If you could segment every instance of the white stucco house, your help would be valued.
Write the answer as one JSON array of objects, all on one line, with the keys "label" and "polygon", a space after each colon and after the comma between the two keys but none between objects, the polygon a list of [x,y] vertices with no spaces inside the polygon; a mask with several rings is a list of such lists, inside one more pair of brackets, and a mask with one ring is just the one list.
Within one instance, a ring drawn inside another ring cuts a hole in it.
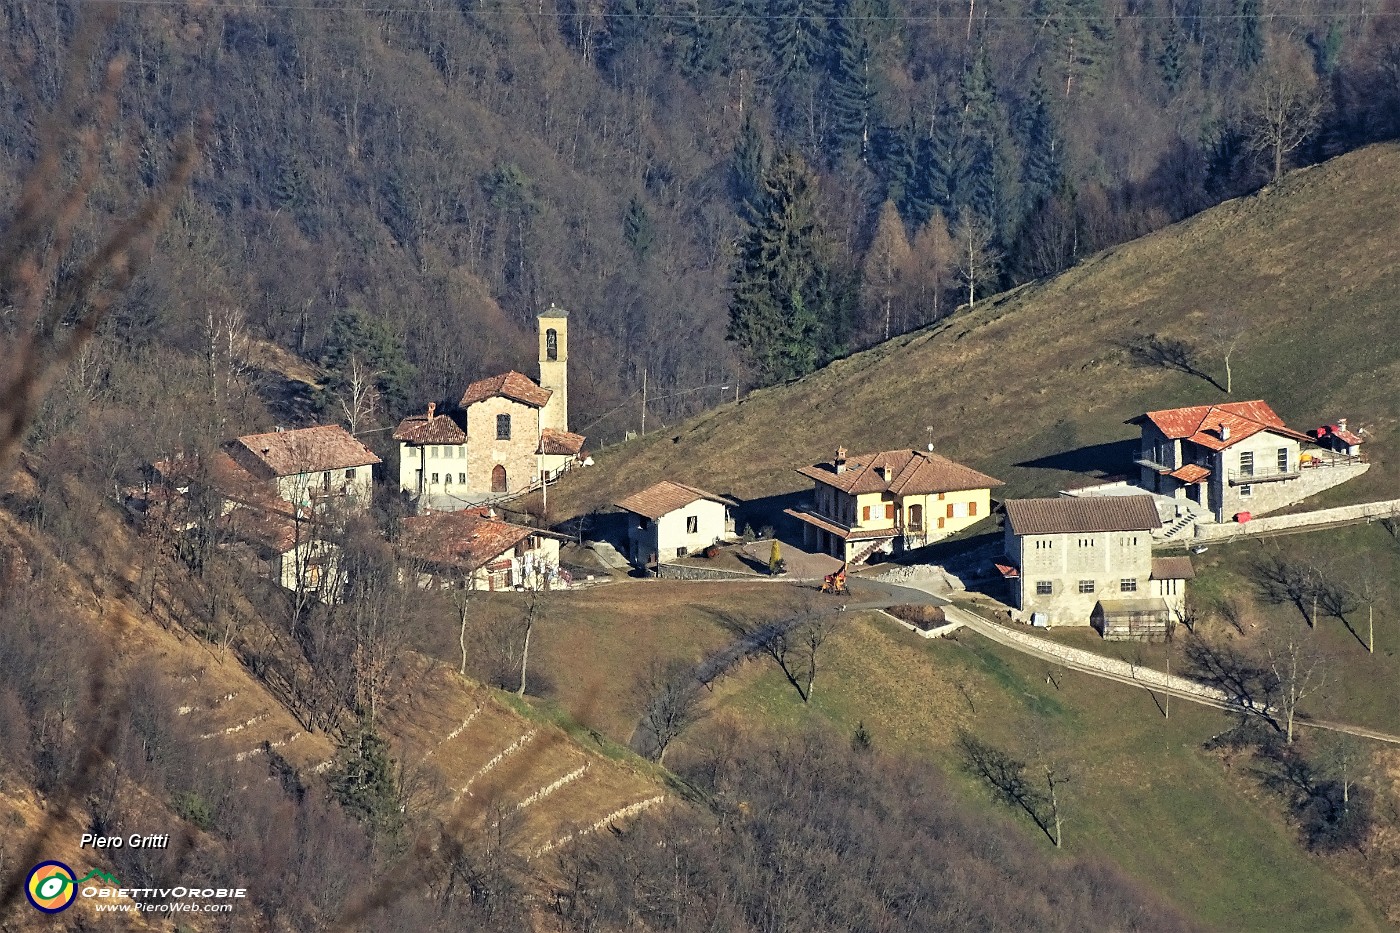
[{"label": "white stucco house", "polygon": [[628,558],[639,567],[669,562],[699,551],[734,536],[734,521],[731,509],[738,506],[733,500],[693,487],[669,481],[663,481],[619,501],[614,505],[628,513]]}]

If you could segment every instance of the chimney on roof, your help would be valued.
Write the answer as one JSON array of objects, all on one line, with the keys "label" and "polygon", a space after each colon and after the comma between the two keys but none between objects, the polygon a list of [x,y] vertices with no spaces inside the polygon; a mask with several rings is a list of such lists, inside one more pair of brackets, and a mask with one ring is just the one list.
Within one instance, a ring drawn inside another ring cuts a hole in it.
[{"label": "chimney on roof", "polygon": [[1230,438],[1230,429],[1228,425],[1222,424],[1219,430],[1221,441],[1228,441]]},{"label": "chimney on roof", "polygon": [[1348,423],[1346,418],[1339,418],[1336,423],[1338,432],[1346,432]]},{"label": "chimney on roof", "polygon": [[436,402],[429,402],[427,405],[427,420],[431,421],[435,417]]},{"label": "chimney on roof", "polygon": [[847,458],[847,449],[841,446],[837,451],[833,463],[835,473],[839,475],[845,471]]}]

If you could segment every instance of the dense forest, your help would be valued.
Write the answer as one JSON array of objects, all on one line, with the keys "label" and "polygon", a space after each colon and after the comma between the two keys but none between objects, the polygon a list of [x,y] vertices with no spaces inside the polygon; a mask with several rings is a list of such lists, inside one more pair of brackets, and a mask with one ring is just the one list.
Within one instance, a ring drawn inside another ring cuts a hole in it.
[{"label": "dense forest", "polygon": [[[552,301],[574,314],[575,425],[605,443],[636,427],[637,393],[648,379],[651,416],[663,421],[722,400],[725,390],[799,375],[838,355],[921,325],[990,290],[1040,276],[1265,182],[1278,170],[1394,134],[1400,123],[1400,28],[1393,11],[1340,0],[1275,7],[1255,0],[988,0],[954,4],[891,0],[584,0],[516,6],[422,2],[361,10],[331,5],[126,5],[88,61],[121,55],[127,64],[97,214],[112,216],[169,168],[171,139],[192,126],[203,127],[201,167],[148,267],[120,303],[71,390],[121,423],[122,412],[191,407],[214,392],[215,411],[156,432],[135,424],[146,450],[207,442],[234,429],[311,416],[338,417],[333,392],[349,359],[366,357],[380,375],[382,423],[430,400],[453,401],[468,380],[508,367],[531,368],[531,316]],[[61,91],[78,4],[1,4],[0,192],[10,201],[45,111]],[[264,340],[326,366],[327,389],[306,408],[292,408],[239,349]]]}]

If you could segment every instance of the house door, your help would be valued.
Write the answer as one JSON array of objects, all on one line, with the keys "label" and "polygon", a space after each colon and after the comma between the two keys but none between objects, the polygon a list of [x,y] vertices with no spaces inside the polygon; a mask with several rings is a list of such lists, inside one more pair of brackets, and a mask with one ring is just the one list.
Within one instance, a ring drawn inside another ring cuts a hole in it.
[{"label": "house door", "polygon": [[497,465],[492,469],[491,480],[491,491],[494,493],[503,493],[508,491],[506,469],[501,465]]}]

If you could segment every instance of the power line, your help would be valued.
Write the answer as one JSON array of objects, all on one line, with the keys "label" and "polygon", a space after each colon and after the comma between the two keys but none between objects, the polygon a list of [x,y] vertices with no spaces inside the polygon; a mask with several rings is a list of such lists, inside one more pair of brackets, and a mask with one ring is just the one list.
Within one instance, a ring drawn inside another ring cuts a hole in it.
[{"label": "power line", "polygon": [[[316,13],[407,13],[436,16],[535,19],[581,19],[585,14],[557,11],[481,7],[462,9],[444,5],[418,6],[385,4],[363,5],[268,2],[216,2],[198,5],[186,0],[101,0],[119,6],[186,7],[196,10],[251,12],[277,10]],[[1108,14],[1069,16],[1019,14],[974,16],[974,22],[985,24],[1021,23],[1084,22],[1145,22],[1170,20],[1224,22],[1254,19],[1261,21],[1327,21],[1398,17],[1400,11],[1373,10],[1348,12],[1261,11],[1255,14],[1231,13],[1202,13],[1189,15],[1159,14]],[[967,22],[967,13],[959,12],[873,16],[826,16],[802,14],[767,15],[763,14],[725,13],[610,12],[597,15],[603,20],[689,22],[706,21],[754,22],[797,21],[909,23]]]}]

